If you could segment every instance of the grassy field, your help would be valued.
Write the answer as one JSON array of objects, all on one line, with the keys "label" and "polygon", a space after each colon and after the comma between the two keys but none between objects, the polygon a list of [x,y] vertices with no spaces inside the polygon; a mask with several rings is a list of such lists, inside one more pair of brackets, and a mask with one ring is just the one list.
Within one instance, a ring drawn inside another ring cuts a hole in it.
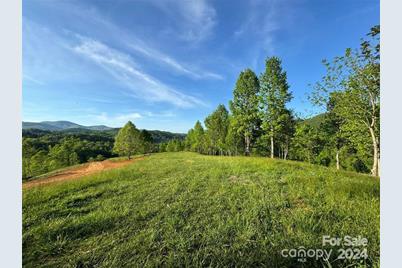
[{"label": "grassy field", "polygon": [[[344,267],[354,264],[370,267],[379,265],[379,230],[380,226],[379,195],[379,180],[365,175],[347,172],[338,172],[324,167],[295,162],[259,158],[206,156],[185,152],[155,154],[121,169],[111,170],[77,180],[23,190],[23,263],[25,267],[111,267],[200,266],[223,267],[229,266],[304,267]],[[294,258],[281,257],[281,249],[303,248],[322,248],[322,235],[338,237],[359,235],[368,239],[368,257],[365,261],[351,260],[335,260],[339,253],[333,252],[330,263],[310,257],[303,263]]]}]

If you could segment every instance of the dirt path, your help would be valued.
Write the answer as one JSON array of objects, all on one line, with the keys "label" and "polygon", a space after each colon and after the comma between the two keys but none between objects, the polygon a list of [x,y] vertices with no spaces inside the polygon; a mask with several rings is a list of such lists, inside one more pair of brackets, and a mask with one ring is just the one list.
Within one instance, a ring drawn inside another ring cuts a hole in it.
[{"label": "dirt path", "polygon": [[49,184],[52,183],[81,178],[81,177],[102,171],[117,168],[122,167],[134,162],[144,159],[144,157],[138,157],[130,160],[116,161],[105,160],[100,162],[93,162],[82,165],[76,168],[70,169],[53,174],[48,177],[38,179],[26,182],[22,184],[23,189],[28,189],[36,186]]}]

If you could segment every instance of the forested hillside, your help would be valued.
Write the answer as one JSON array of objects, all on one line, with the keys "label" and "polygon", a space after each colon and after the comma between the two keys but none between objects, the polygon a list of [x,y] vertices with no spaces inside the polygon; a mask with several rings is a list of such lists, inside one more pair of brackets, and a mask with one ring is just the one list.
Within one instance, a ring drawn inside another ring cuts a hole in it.
[{"label": "forested hillside", "polygon": [[[23,180],[60,168],[90,161],[97,161],[117,155],[113,151],[113,147],[119,128],[113,128],[103,131],[78,128],[70,128],[60,131],[52,131],[36,129],[22,129],[22,135],[23,139],[22,146]],[[178,144],[182,144],[182,140],[185,138],[185,134],[175,133],[153,130],[141,130],[141,134],[146,137],[149,146],[140,150],[142,152],[149,152],[166,151],[167,146],[172,151],[179,151],[183,149],[174,145]]]}]

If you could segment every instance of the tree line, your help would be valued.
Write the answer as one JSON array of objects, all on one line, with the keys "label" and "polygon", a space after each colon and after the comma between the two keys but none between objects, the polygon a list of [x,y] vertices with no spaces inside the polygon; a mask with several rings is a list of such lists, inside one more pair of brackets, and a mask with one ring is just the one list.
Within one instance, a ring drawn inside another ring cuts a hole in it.
[{"label": "tree line", "polygon": [[22,175],[23,179],[27,179],[36,176],[64,167],[90,161],[102,160],[113,156],[112,150],[114,141],[113,136],[100,132],[95,134],[80,134],[68,135],[61,133],[57,133],[45,131],[32,130],[28,132],[23,132],[22,147]]},{"label": "tree line", "polygon": [[323,60],[327,72],[321,80],[312,86],[312,91],[309,98],[313,104],[326,108],[322,122],[315,128],[296,116],[293,111],[287,108],[287,104],[293,97],[288,83],[286,71],[283,70],[281,60],[277,57],[266,58],[265,70],[259,77],[250,69],[246,69],[240,73],[233,91],[233,99],[229,101],[229,111],[221,103],[204,121],[204,127],[199,120],[188,132],[184,144],[184,149],[204,154],[215,155],[238,155],[243,154],[247,156],[251,154],[297,160],[361,172],[369,172],[375,176],[379,176],[379,164],[380,154],[379,150],[380,74],[380,47],[379,40],[380,26],[373,26],[367,39],[362,41],[359,49],[346,49],[345,54],[330,61]]},{"label": "tree line", "polygon": [[[160,131],[156,131],[138,130],[130,121],[124,128],[118,131],[91,131],[55,132],[33,129],[23,130],[22,149],[22,176],[24,180],[61,168],[82,163],[102,160],[120,155],[131,156],[135,154],[139,154],[162,151],[175,151],[182,150],[182,146],[175,145],[183,143],[180,139],[183,135]],[[126,136],[128,140],[124,140]]]}]

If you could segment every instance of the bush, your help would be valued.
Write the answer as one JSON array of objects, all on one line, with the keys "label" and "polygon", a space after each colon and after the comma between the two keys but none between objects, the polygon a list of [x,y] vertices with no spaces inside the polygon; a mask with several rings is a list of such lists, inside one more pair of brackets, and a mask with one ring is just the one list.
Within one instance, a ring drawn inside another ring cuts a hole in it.
[{"label": "bush", "polygon": [[105,157],[102,155],[98,154],[96,157],[96,161],[101,161],[105,160]]}]

